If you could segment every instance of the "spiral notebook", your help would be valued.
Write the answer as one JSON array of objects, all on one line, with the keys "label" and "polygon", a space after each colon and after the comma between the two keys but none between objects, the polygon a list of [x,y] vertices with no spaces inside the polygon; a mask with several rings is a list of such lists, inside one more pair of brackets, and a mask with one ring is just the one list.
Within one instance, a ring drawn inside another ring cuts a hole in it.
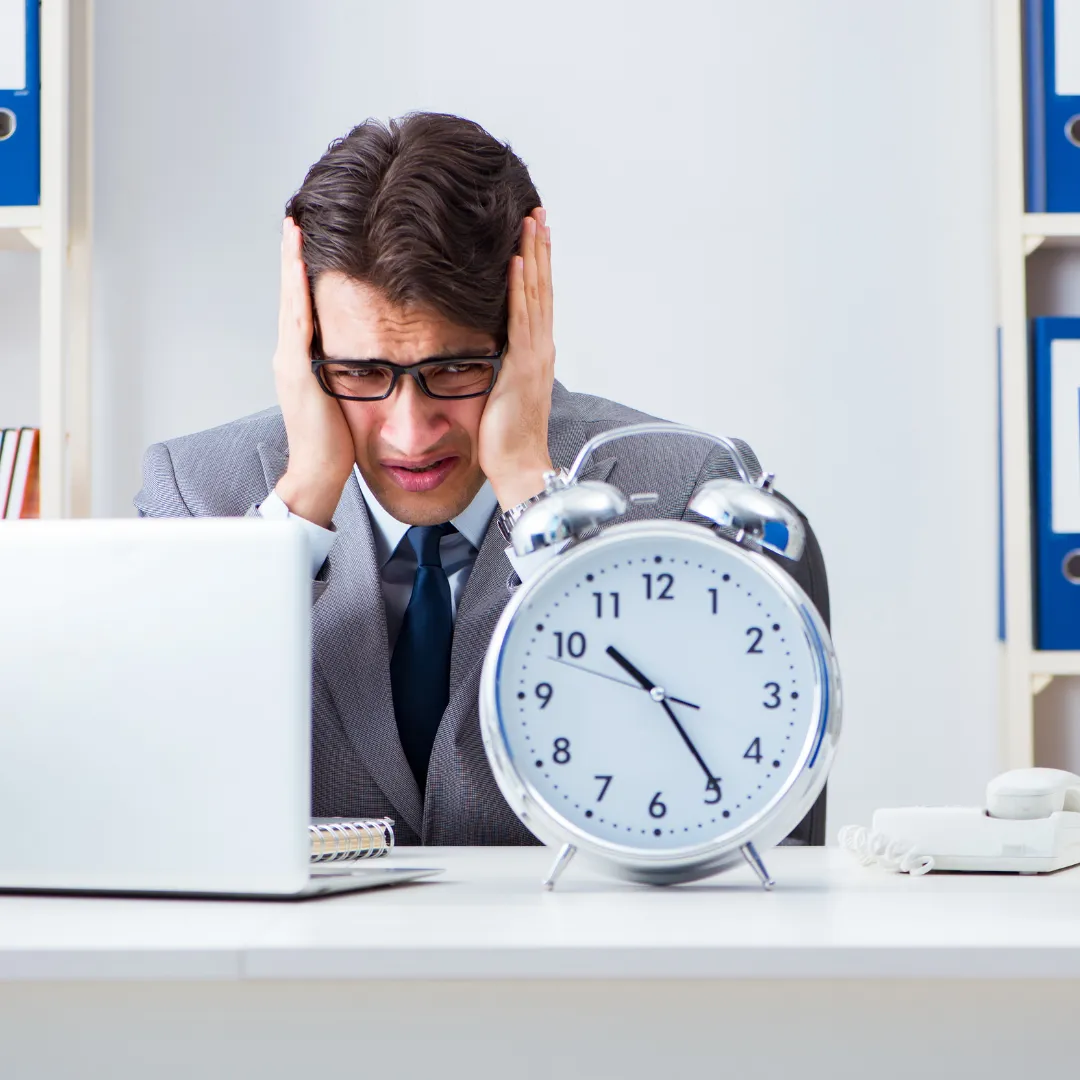
[{"label": "spiral notebook", "polygon": [[313,818],[308,828],[311,848],[310,860],[312,864],[350,862],[387,856],[394,848],[394,821],[387,817],[375,819],[354,819],[343,817]]}]

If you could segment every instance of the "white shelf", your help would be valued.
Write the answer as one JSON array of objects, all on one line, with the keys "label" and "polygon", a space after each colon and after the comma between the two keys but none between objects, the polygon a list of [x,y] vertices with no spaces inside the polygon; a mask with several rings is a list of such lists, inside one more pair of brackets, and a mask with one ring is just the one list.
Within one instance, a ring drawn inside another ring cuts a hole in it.
[{"label": "white shelf", "polygon": [[40,207],[16,207],[0,206],[0,250],[32,251],[42,249],[42,235],[41,230],[42,216]]},{"label": "white shelf", "polygon": [[31,227],[41,227],[41,206],[6,206],[0,205],[0,229],[19,229]]},{"label": "white shelf", "polygon": [[1023,214],[1021,231],[1024,239],[1024,254],[1029,254],[1041,246],[1080,246],[1080,213],[1061,213],[1047,214]]},{"label": "white shelf", "polygon": [[1032,675],[1053,676],[1067,676],[1080,675],[1080,651],[1063,650],[1059,651],[1036,651],[1030,652],[1029,665],[1029,670]]}]

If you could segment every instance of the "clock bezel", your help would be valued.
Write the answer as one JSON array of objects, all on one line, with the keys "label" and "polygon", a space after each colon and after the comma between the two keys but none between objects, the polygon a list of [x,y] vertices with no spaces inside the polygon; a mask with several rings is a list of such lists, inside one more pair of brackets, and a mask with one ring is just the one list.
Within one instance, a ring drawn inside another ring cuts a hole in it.
[{"label": "clock bezel", "polygon": [[[759,849],[774,846],[792,830],[811,808],[824,785],[835,751],[842,716],[838,663],[827,627],[805,591],[769,558],[716,534],[712,529],[685,521],[646,520],[616,524],[549,561],[535,576],[518,588],[496,624],[481,673],[479,710],[482,738],[497,784],[513,811],[537,838],[550,845],[571,844],[583,855],[621,878],[652,883],[671,883],[704,877],[743,861],[741,848],[752,841]],[[642,536],[653,540],[684,539],[721,546],[725,553],[743,562],[747,570],[767,577],[779,590],[808,635],[814,660],[813,706],[817,714],[781,787],[761,809],[734,827],[696,844],[670,849],[646,849],[596,836],[563,816],[516,766],[507,742],[498,705],[499,676],[507,642],[523,604],[548,580],[596,553],[598,547],[615,547]]]}]

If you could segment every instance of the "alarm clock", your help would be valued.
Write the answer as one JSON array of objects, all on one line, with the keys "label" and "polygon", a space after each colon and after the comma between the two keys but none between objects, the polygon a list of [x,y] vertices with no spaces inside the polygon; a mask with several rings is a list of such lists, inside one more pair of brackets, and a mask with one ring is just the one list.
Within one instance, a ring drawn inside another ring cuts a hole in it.
[{"label": "alarm clock", "polygon": [[[749,861],[766,889],[773,885],[759,852],[778,843],[803,819],[825,784],[841,726],[841,690],[837,661],[827,626],[803,589],[763,549],[797,560],[804,546],[800,518],[773,493],[771,473],[753,482],[738,447],[727,438],[659,421],[613,429],[586,442],[567,474],[546,473],[544,496],[523,512],[512,531],[513,549],[521,556],[549,545],[571,543],[515,592],[494,630],[481,675],[480,716],[484,746],[498,786],[513,811],[537,838],[560,849],[544,887],[551,888],[576,852],[617,877],[655,885],[688,882]],[[611,484],[577,479],[588,456],[606,442],[643,434],[708,439],[728,449],[740,478],[708,480],[695,493],[688,506],[710,523],[649,519],[609,524],[635,504],[655,502],[656,493],[625,494]]]}]

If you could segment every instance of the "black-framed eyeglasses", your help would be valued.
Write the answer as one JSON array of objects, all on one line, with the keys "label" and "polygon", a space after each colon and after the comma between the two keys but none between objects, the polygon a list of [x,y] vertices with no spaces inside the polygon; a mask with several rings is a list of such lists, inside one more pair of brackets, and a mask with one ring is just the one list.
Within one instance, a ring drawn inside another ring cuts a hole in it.
[{"label": "black-framed eyeglasses", "polygon": [[313,301],[314,328],[311,367],[321,388],[329,395],[344,400],[369,401],[383,400],[392,394],[400,377],[406,375],[413,377],[424,394],[435,399],[460,399],[484,396],[492,390],[502,364],[506,349],[505,343],[495,355],[456,357],[451,359],[430,361],[404,366],[381,360],[325,359],[321,349],[321,335]]},{"label": "black-framed eyeglasses", "polygon": [[363,401],[383,400],[392,394],[400,377],[406,375],[413,377],[422,391],[429,397],[440,399],[461,399],[487,395],[493,387],[503,361],[505,347],[495,356],[464,357],[404,366],[380,360],[342,360],[312,359],[312,370],[324,392],[339,399]]}]

